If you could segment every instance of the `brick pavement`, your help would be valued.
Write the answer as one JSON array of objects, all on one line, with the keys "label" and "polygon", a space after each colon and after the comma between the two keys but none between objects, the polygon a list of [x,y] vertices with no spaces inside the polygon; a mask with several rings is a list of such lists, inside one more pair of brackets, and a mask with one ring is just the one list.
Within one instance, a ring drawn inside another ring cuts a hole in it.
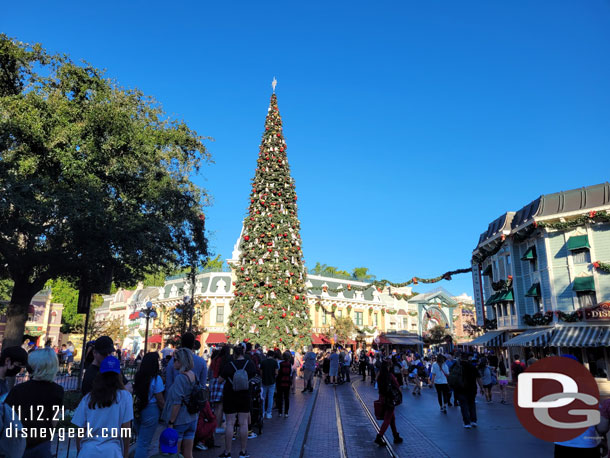
[{"label": "brick pavement", "polygon": [[[466,431],[463,427],[460,408],[450,407],[447,414],[440,413],[435,390],[424,387],[421,396],[413,397],[409,391],[403,390],[403,404],[396,408],[397,428],[405,438],[405,443],[395,448],[401,456],[412,456],[423,457],[436,450],[432,456],[469,457],[474,456],[478,457],[513,458],[518,453],[530,456],[553,456],[553,444],[538,440],[525,431],[518,421],[512,405],[512,390],[506,400],[510,403],[504,406],[498,402],[487,404],[482,396],[477,396],[478,427]],[[378,397],[377,393],[372,387],[356,382],[357,389],[367,404],[372,410],[372,402]],[[404,445],[413,442],[413,448],[406,453]],[[495,401],[500,397],[494,396]]]},{"label": "brick pavement", "polygon": [[335,397],[334,390],[344,387],[335,388],[331,385],[321,383],[309,430],[304,447],[304,451],[303,458],[340,458],[337,425],[335,410]]}]

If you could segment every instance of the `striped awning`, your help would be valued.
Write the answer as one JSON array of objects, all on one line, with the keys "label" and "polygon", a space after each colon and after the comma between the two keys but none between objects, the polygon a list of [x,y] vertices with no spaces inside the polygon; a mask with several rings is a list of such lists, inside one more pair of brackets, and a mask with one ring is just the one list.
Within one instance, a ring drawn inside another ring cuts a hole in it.
[{"label": "striped awning", "polygon": [[519,335],[514,337],[503,344],[504,347],[540,347],[547,346],[555,329],[556,328],[550,327],[552,328],[532,329],[528,330]]},{"label": "striped awning", "polygon": [[559,347],[599,347],[610,346],[610,326],[563,326],[558,328],[548,346]]},{"label": "striped awning", "polygon": [[498,347],[500,347],[505,340],[505,331],[500,331],[491,331],[483,335],[476,338],[472,341],[467,344],[473,346]]}]

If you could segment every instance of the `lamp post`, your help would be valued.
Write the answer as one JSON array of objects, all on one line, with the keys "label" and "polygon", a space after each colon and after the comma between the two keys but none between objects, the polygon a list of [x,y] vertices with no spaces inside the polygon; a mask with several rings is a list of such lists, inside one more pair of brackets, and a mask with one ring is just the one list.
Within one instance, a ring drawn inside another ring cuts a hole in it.
[{"label": "lamp post", "polygon": [[151,301],[145,303],[145,307],[140,310],[139,314],[140,318],[146,318],[145,339],[144,352],[147,353],[147,345],[149,325],[149,319],[153,319],[157,317],[157,312],[153,309],[153,305]]}]

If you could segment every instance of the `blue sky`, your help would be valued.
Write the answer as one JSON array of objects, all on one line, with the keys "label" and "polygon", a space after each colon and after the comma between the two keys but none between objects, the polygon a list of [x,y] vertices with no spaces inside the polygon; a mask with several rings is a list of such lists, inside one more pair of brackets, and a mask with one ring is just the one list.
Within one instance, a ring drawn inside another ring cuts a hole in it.
[{"label": "blue sky", "polygon": [[[25,42],[41,42],[46,48],[101,67],[125,86],[137,87],[161,102],[169,113],[183,119],[199,133],[216,139],[208,145],[215,161],[194,179],[214,197],[207,218],[213,250],[229,258],[247,208],[250,188],[274,75],[279,81],[277,91],[292,172],[296,181],[306,264],[311,267],[318,261],[346,269],[366,265],[378,277],[400,282],[415,276],[425,277],[468,266],[471,252],[488,223],[506,211],[516,210],[542,194],[608,181],[610,159],[610,0],[517,2],[513,1],[422,1],[276,2],[260,1],[198,2],[112,1],[98,2],[28,2],[27,10],[16,1],[3,5],[0,30]],[[456,293],[473,291],[469,274],[439,284]]]}]

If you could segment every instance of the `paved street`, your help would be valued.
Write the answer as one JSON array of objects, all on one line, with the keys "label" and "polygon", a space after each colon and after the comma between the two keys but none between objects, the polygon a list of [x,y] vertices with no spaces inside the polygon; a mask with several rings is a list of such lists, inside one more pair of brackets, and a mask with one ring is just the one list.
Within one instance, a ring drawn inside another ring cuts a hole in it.
[{"label": "paved street", "polygon": [[[390,456],[390,452],[373,444],[376,432],[372,423],[358,398],[357,393],[372,413],[372,401],[377,399],[377,393],[369,383],[363,385],[357,377],[352,386],[346,384],[336,387],[316,381],[316,390],[312,393],[300,394],[301,380],[296,394],[291,397],[290,415],[288,419],[276,417],[270,420],[266,420],[262,435],[248,441],[248,450],[253,458],[262,457],[323,458],[368,457],[380,458]],[[404,390],[404,403],[396,409],[397,426],[405,441],[399,445],[391,445],[396,457],[433,457],[514,457],[515,453],[525,453],[529,456],[545,457],[552,456],[553,446],[530,436],[519,424],[511,404],[501,405],[497,395],[492,404],[488,404],[479,396],[477,406],[480,427],[467,430],[463,428],[459,408],[450,408],[448,414],[441,414],[438,409],[435,390],[424,388],[420,397],[415,397]],[[203,452],[195,452],[196,458],[209,458],[218,456],[223,449],[217,448]],[[239,445],[233,441],[233,457],[239,456]],[[219,445],[222,441],[223,435],[216,438]],[[391,440],[391,433],[385,435]],[[341,419],[337,423],[337,413]]]}]

